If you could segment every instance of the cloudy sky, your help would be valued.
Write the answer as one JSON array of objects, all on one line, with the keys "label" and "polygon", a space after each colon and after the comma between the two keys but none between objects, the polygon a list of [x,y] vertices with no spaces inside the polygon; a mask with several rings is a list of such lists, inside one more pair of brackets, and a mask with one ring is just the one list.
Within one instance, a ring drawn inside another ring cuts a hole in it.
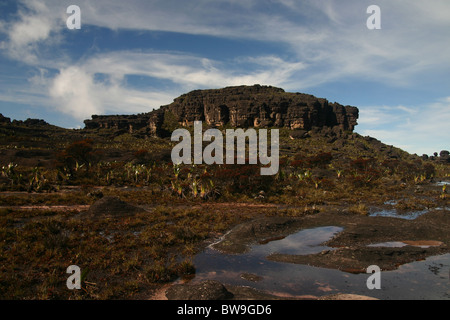
[{"label": "cloudy sky", "polygon": [[[207,0],[72,0],[20,1],[0,0],[0,113],[13,119],[41,118],[53,124],[69,128],[83,127],[83,120],[94,114],[128,114],[146,112],[172,102],[177,96],[195,89],[220,88],[227,86],[256,84],[277,86],[291,92],[303,92],[343,104],[357,106],[361,111],[357,133],[372,136],[384,142],[421,155],[450,148],[449,138],[450,108],[450,1],[446,0]],[[366,11],[370,5],[378,5],[381,11],[381,29],[369,29],[366,22],[372,15]],[[68,29],[67,22],[73,13],[66,13],[69,5],[77,5],[81,12],[81,29]]]}]

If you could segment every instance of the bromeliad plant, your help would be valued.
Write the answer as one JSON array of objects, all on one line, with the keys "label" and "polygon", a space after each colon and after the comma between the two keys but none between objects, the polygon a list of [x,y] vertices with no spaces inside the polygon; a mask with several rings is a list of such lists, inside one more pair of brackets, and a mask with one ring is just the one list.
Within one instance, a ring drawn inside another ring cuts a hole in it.
[{"label": "bromeliad plant", "polygon": [[446,200],[446,190],[447,186],[445,183],[442,187],[442,191],[440,197],[440,198],[444,200],[445,198]]},{"label": "bromeliad plant", "polygon": [[2,170],[1,175],[11,181],[10,182],[11,187],[15,186],[14,185],[14,183],[19,177],[20,176],[16,174],[15,169],[17,166],[18,165],[11,162],[7,165],[6,166],[2,166]]}]

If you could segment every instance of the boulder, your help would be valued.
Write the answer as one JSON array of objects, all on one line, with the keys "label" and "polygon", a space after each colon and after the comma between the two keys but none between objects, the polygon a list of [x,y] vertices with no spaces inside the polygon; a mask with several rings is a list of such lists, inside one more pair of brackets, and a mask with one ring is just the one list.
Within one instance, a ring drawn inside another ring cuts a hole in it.
[{"label": "boulder", "polygon": [[309,135],[307,131],[305,130],[293,130],[289,135],[291,139],[303,139],[309,137]]},{"label": "boulder", "polygon": [[439,155],[439,161],[442,162],[446,163],[450,163],[450,152],[446,150],[442,150]]}]

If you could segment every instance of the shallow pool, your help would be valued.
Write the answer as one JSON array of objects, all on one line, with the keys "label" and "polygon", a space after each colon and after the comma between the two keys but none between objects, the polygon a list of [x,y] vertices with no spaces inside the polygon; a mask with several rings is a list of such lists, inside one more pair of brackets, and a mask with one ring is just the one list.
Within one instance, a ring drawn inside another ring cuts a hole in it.
[{"label": "shallow pool", "polygon": [[335,226],[323,227],[303,230],[279,240],[272,241],[265,244],[255,244],[247,254],[224,254],[210,247],[195,257],[194,262],[196,269],[196,275],[192,282],[214,279],[226,284],[248,286],[284,297],[315,296],[320,296],[338,293],[348,293],[364,295],[382,299],[450,299],[450,254],[432,257],[425,260],[406,264],[393,271],[381,271],[381,289],[368,289],[366,283],[371,274],[353,274],[332,269],[320,268],[311,266],[270,261],[265,258],[273,252],[289,254],[310,254],[332,249],[321,244],[330,239],[343,229]]},{"label": "shallow pool", "polygon": [[369,216],[373,216],[373,217],[377,216],[386,217],[391,217],[409,220],[413,220],[426,213],[431,211],[427,209],[418,211],[413,211],[405,213],[400,213],[395,209],[380,209],[382,210],[377,210],[371,213],[369,213]]}]

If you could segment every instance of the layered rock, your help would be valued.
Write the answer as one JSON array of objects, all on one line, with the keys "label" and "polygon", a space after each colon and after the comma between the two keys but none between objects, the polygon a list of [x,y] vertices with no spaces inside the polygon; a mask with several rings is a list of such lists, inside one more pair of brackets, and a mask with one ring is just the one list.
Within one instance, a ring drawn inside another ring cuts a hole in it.
[{"label": "layered rock", "polygon": [[283,89],[267,86],[254,85],[250,86],[227,87],[222,89],[196,90],[178,97],[170,104],[148,113],[128,116],[93,116],[91,120],[85,120],[86,129],[103,128],[125,129],[130,132],[143,129],[151,135],[164,135],[166,129],[165,124],[169,118],[180,126],[191,126],[196,121],[202,121],[212,128],[227,125],[234,127],[286,127],[293,130],[298,129],[309,130],[314,127],[337,127],[346,131],[352,131],[357,123],[358,111],[356,107],[339,105],[339,103],[330,103],[325,99],[315,97],[311,95],[299,93],[287,93]]},{"label": "layered rock", "polygon": [[134,130],[138,130],[148,126],[150,116],[148,112],[144,114],[134,115],[93,115],[92,119],[84,121],[86,129],[94,129],[99,128],[123,130],[123,129],[128,130],[131,134]]}]

